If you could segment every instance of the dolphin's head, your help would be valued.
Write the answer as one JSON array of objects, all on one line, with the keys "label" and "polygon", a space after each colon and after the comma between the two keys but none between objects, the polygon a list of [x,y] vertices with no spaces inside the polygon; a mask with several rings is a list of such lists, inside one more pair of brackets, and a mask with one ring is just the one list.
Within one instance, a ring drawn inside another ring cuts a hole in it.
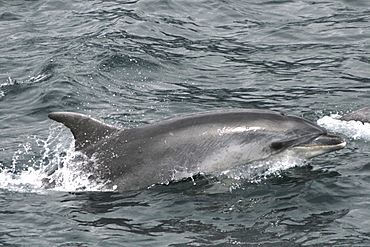
[{"label": "dolphin's head", "polygon": [[271,138],[271,143],[269,147],[272,154],[288,150],[294,152],[292,153],[298,156],[307,159],[330,152],[344,148],[346,146],[346,142],[343,137],[336,135],[328,134],[325,129],[306,119],[297,116],[281,114],[281,116],[275,115],[274,118],[276,125],[275,129],[270,127],[270,130],[280,133],[276,138]]},{"label": "dolphin's head", "polygon": [[[238,109],[239,110],[217,111],[213,111],[199,116],[183,119],[181,123],[189,121],[187,125],[193,127],[192,134],[188,137],[193,139],[199,136],[196,142],[200,145],[195,151],[199,153],[202,152],[209,156],[203,163],[202,167],[207,167],[206,171],[215,171],[235,167],[255,161],[267,159],[278,154],[292,156],[307,159],[330,152],[341,149],[346,145],[345,139],[339,136],[328,134],[326,130],[315,123],[303,118],[297,116],[284,114],[277,112],[266,110]],[[207,154],[207,147],[210,151]]]}]

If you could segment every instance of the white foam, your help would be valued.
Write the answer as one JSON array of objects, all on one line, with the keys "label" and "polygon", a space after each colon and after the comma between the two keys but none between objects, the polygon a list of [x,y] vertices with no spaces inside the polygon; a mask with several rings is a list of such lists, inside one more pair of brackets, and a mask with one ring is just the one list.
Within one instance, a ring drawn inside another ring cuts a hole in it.
[{"label": "white foam", "polygon": [[370,124],[368,123],[363,123],[359,121],[343,121],[339,120],[340,116],[341,115],[333,114],[330,116],[325,116],[317,121],[318,125],[319,125],[327,129],[328,131],[338,133],[346,136],[353,139],[361,139],[366,141],[370,141]]},{"label": "white foam", "polygon": [[3,170],[0,174],[0,188],[12,191],[25,192],[40,192],[42,191],[41,186],[42,184],[40,179],[39,179],[41,175],[41,171],[40,170],[36,170],[31,167],[25,171],[20,172],[19,174],[15,174],[10,170]]},{"label": "white foam", "polygon": [[[4,87],[10,86],[18,83],[17,82],[17,81],[13,79],[10,77],[8,77],[8,80],[4,83],[0,84],[0,89]],[[5,92],[1,90],[0,91],[0,98],[1,98],[5,96]]]}]

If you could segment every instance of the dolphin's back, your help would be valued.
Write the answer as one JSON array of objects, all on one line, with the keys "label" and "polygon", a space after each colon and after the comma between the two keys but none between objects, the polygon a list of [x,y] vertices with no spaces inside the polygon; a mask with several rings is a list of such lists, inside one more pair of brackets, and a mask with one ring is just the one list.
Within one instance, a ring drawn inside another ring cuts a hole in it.
[{"label": "dolphin's back", "polygon": [[370,123],[370,107],[366,107],[364,108],[363,108],[345,115],[341,118],[339,119],[341,120],[348,121],[352,120],[356,121],[360,121],[364,123],[366,123],[364,122]]},{"label": "dolphin's back", "polygon": [[220,110],[215,110],[198,113],[187,114],[140,127],[141,130],[147,130],[158,133],[158,131],[168,132],[172,129],[177,130],[182,129],[186,129],[204,126],[213,127],[210,130],[221,128],[226,126],[230,127],[247,126],[251,127],[256,126],[274,131],[297,129],[308,128],[310,133],[314,130],[319,133],[326,132],[326,130],[308,120],[295,116],[269,110],[251,109],[222,109]]}]

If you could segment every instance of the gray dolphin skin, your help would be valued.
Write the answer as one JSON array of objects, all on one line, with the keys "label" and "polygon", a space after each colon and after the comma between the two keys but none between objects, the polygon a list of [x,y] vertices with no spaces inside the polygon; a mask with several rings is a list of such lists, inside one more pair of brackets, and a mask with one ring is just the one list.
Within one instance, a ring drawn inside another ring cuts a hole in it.
[{"label": "gray dolphin skin", "polygon": [[349,121],[353,120],[356,121],[360,121],[364,123],[370,123],[370,107],[366,107],[361,109],[360,109],[345,115],[344,116],[340,118],[340,120]]},{"label": "gray dolphin skin", "polygon": [[203,112],[178,117],[131,129],[122,129],[104,123],[83,114],[68,112],[55,112],[49,114],[49,118],[62,123],[71,130],[75,139],[75,149],[94,161],[94,170],[95,178],[107,182],[107,189],[114,189],[120,191],[135,190],[148,187],[155,184],[162,184],[194,175],[198,173],[213,174],[237,167],[245,165],[253,161],[265,159],[288,150],[304,158],[309,158],[343,148],[347,144],[342,137],[328,134],[325,129],[303,118],[267,110],[245,109],[228,109]]}]

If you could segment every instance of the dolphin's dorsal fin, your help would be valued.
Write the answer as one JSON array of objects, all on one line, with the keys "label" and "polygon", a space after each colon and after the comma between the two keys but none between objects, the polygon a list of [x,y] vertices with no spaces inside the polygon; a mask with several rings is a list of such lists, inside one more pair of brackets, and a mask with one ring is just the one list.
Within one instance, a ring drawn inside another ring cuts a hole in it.
[{"label": "dolphin's dorsal fin", "polygon": [[69,112],[53,112],[48,115],[49,118],[58,122],[62,123],[71,130],[75,139],[75,147],[76,151],[80,151],[84,148],[92,144],[94,144],[105,137],[106,137],[121,130],[120,128],[104,123],[87,115],[77,113]]}]

